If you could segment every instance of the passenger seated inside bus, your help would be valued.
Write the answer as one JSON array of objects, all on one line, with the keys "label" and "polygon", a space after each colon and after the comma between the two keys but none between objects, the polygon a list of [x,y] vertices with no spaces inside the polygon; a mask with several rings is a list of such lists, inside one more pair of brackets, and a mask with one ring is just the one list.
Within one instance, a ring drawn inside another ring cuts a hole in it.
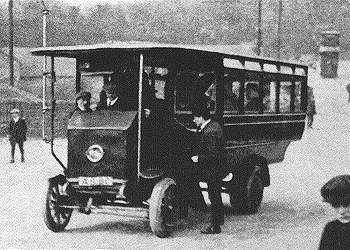
[{"label": "passenger seated inside bus", "polygon": [[238,104],[237,96],[234,92],[233,94],[233,86],[231,82],[232,81],[226,80],[224,86],[224,96],[225,94],[224,101],[224,110],[227,111],[237,111],[238,109],[237,102]]},{"label": "passenger seated inside bus", "polygon": [[259,94],[258,89],[259,85],[255,83],[248,83],[246,86],[246,99],[245,110],[248,111],[259,111]]}]

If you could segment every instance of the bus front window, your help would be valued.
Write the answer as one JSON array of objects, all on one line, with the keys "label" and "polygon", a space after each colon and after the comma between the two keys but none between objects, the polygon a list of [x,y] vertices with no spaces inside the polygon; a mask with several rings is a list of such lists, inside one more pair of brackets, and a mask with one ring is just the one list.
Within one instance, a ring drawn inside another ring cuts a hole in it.
[{"label": "bus front window", "polygon": [[91,103],[90,108],[95,111],[97,107],[99,102],[106,100],[106,96],[104,90],[103,92],[103,87],[107,82],[111,80],[111,74],[103,74],[96,72],[97,73],[82,74],[81,77],[81,90],[84,91],[91,93]]}]

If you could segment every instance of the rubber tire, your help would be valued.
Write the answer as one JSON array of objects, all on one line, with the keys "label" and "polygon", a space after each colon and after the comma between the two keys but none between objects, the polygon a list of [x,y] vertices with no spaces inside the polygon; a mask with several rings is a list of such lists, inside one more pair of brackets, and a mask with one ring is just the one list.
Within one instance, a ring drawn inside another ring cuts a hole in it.
[{"label": "rubber tire", "polygon": [[49,181],[49,185],[46,197],[46,199],[44,211],[44,221],[46,225],[51,231],[55,232],[59,232],[63,231],[69,222],[70,220],[73,209],[59,207],[57,203],[57,199],[60,194],[60,192],[59,188],[60,184],[56,181]]},{"label": "rubber tire", "polygon": [[149,214],[150,226],[153,233],[160,238],[164,238],[170,236],[170,229],[167,225],[163,213],[163,205],[164,198],[166,198],[168,188],[174,188],[176,191],[176,183],[173,179],[169,178],[164,178],[155,185],[152,192],[150,202],[149,210]]},{"label": "rubber tire", "polygon": [[253,214],[257,212],[261,204],[263,196],[264,186],[261,177],[261,166],[253,166],[251,173],[248,177],[243,180],[243,183],[235,182],[232,184],[230,192],[230,202],[233,210],[239,214]]}]

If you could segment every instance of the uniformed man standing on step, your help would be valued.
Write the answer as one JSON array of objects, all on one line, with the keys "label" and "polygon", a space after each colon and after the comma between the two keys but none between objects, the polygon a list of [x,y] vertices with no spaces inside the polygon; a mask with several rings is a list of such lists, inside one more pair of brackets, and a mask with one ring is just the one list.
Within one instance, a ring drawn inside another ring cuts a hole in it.
[{"label": "uniformed man standing on step", "polygon": [[221,181],[227,174],[224,154],[223,141],[223,132],[219,123],[210,119],[210,111],[204,104],[193,108],[193,112],[194,120],[193,120],[199,129],[199,142],[197,151],[198,155],[192,156],[191,160],[195,163],[196,173],[200,179],[207,182],[209,199],[211,203],[211,222],[208,227],[201,231],[201,233],[208,234],[217,234],[221,232],[220,226],[224,224],[224,210],[221,195]]}]

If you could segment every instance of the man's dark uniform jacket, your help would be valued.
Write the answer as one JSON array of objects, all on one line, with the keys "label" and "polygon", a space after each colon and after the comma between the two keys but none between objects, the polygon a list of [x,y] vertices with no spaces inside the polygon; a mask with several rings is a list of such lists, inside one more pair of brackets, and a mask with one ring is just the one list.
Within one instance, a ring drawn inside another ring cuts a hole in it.
[{"label": "man's dark uniform jacket", "polygon": [[22,142],[26,140],[26,136],[27,128],[25,120],[21,118],[19,118],[19,119],[16,123],[12,118],[9,125],[9,127],[8,132],[10,136],[10,141],[18,142]]},{"label": "man's dark uniform jacket", "polygon": [[122,105],[122,103],[120,97],[118,97],[118,100],[113,103],[113,105],[108,106],[107,104],[107,100],[104,100],[98,103],[97,108],[97,110],[112,110],[117,111],[126,110],[125,104]]},{"label": "man's dark uniform jacket", "polygon": [[220,124],[216,122],[211,120],[200,132],[199,138],[198,151],[198,168],[199,178],[207,182],[209,199],[211,203],[211,223],[213,226],[218,225],[224,225],[224,212],[222,200],[221,195],[221,180],[227,175],[226,167],[223,142],[223,132]]},{"label": "man's dark uniform jacket", "polygon": [[207,179],[208,178],[224,178],[226,175],[226,168],[223,142],[223,132],[220,124],[212,120],[202,129],[199,134],[199,142],[197,151],[199,156],[198,161],[198,166],[200,170],[203,174],[203,178]]}]

